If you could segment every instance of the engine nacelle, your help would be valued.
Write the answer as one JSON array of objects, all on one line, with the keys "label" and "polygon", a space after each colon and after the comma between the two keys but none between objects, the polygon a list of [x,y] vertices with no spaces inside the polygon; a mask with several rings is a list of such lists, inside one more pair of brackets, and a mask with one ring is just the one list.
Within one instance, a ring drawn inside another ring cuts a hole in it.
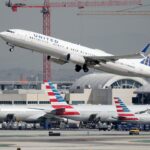
[{"label": "engine nacelle", "polygon": [[73,54],[68,54],[67,57],[67,61],[70,61],[76,64],[85,64],[85,60],[83,56],[81,56]]}]

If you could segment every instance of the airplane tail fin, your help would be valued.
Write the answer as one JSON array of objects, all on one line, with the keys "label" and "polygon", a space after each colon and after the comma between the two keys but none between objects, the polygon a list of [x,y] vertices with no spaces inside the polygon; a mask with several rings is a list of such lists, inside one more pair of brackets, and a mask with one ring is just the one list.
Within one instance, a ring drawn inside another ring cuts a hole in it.
[{"label": "airplane tail fin", "polygon": [[68,104],[55,87],[51,81],[44,81],[45,87],[45,89],[49,98],[49,100],[52,106],[56,111],[56,115],[79,115],[80,113],[74,109],[74,107],[72,105]]},{"label": "airplane tail fin", "polygon": [[150,56],[148,55],[149,56],[145,56],[145,54],[149,48],[150,47],[150,43],[146,45],[142,51],[141,49],[141,54],[144,58],[139,62],[142,64],[148,66],[150,66]]},{"label": "airplane tail fin", "polygon": [[139,120],[137,116],[132,112],[131,111],[122,100],[118,97],[114,97],[114,100],[118,116],[120,121],[138,121]]},{"label": "airplane tail fin", "polygon": [[148,56],[143,59],[141,59],[143,60],[139,62],[142,64],[150,67],[150,56]]}]

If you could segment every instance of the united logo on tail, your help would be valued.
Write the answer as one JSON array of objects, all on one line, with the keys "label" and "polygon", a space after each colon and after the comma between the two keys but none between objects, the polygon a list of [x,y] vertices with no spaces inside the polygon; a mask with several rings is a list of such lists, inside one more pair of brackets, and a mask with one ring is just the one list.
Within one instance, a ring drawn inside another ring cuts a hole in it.
[{"label": "united logo on tail", "polygon": [[117,112],[118,116],[120,121],[138,121],[139,120],[137,116],[132,112],[129,110],[129,109],[122,100],[118,97],[114,97],[114,100]]},{"label": "united logo on tail", "polygon": [[147,65],[145,66],[150,66],[150,57],[148,56],[142,60],[141,63],[142,64]]},{"label": "united logo on tail", "polygon": [[80,115],[80,113],[79,112],[75,110],[73,106],[68,104],[55,87],[51,81],[44,81],[46,91],[48,95],[49,99],[50,102],[52,106],[55,110],[56,115],[60,115],[63,116],[68,115],[66,116],[71,115]]},{"label": "united logo on tail", "polygon": [[150,46],[150,42],[149,44],[147,44],[145,48],[141,51],[141,55],[144,56],[144,60],[143,58],[142,61],[139,62],[142,64],[148,66],[150,66],[150,56],[147,56],[147,57],[144,55],[147,51]]}]

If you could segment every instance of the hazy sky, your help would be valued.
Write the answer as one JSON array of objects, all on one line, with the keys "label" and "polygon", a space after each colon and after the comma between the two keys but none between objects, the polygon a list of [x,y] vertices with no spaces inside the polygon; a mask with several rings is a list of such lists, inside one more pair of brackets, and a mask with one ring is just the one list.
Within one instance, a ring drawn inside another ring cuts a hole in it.
[{"label": "hazy sky", "polygon": [[[102,49],[113,54],[122,54],[133,53],[143,48],[150,40],[150,16],[77,16],[77,12],[81,11],[76,8],[53,8],[51,12],[51,35],[55,37],[75,43],[79,43],[88,47]],[[40,9],[20,9],[15,13],[12,12],[10,8],[5,7],[5,0],[0,0],[0,32],[10,28],[17,28],[29,30],[38,32],[42,33],[42,14],[40,13]],[[28,70],[32,70],[42,71],[42,55],[37,53],[32,53],[31,51],[27,51],[20,48],[15,48],[15,51],[12,53],[9,52],[9,48],[1,38],[0,41],[0,71],[4,69],[22,68]],[[73,75],[77,75],[74,70],[74,65],[67,65],[62,66],[58,65],[52,65],[53,72],[65,72],[65,76],[68,76],[68,78],[74,77]],[[43,0],[30,0],[30,4],[31,3],[36,3],[40,4]],[[150,7],[142,7],[134,10],[150,10]],[[150,0],[143,0],[143,4],[150,4]],[[95,10],[104,10],[106,9],[110,10],[113,8],[102,8],[102,7]],[[19,0],[23,2],[28,2],[29,0]],[[116,7],[117,11],[118,10],[123,8]],[[12,2],[16,2],[16,0],[12,0]],[[124,7],[129,9],[129,6]],[[92,7],[91,10],[94,10]]]}]

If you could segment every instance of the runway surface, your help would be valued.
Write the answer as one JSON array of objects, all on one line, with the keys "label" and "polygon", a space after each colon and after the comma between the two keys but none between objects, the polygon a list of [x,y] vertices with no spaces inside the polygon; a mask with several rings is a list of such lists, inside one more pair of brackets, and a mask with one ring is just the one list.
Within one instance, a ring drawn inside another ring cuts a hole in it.
[{"label": "runway surface", "polygon": [[140,135],[128,135],[128,132],[112,131],[102,131],[94,130],[82,131],[76,130],[64,131],[60,131],[58,130],[53,132],[60,132],[62,136],[48,136],[48,131],[23,131],[19,130],[13,131],[5,130],[1,130],[0,133],[0,150],[15,150],[19,147],[23,150],[135,150],[133,149],[140,150],[149,150],[150,144],[150,132],[141,132]]}]

